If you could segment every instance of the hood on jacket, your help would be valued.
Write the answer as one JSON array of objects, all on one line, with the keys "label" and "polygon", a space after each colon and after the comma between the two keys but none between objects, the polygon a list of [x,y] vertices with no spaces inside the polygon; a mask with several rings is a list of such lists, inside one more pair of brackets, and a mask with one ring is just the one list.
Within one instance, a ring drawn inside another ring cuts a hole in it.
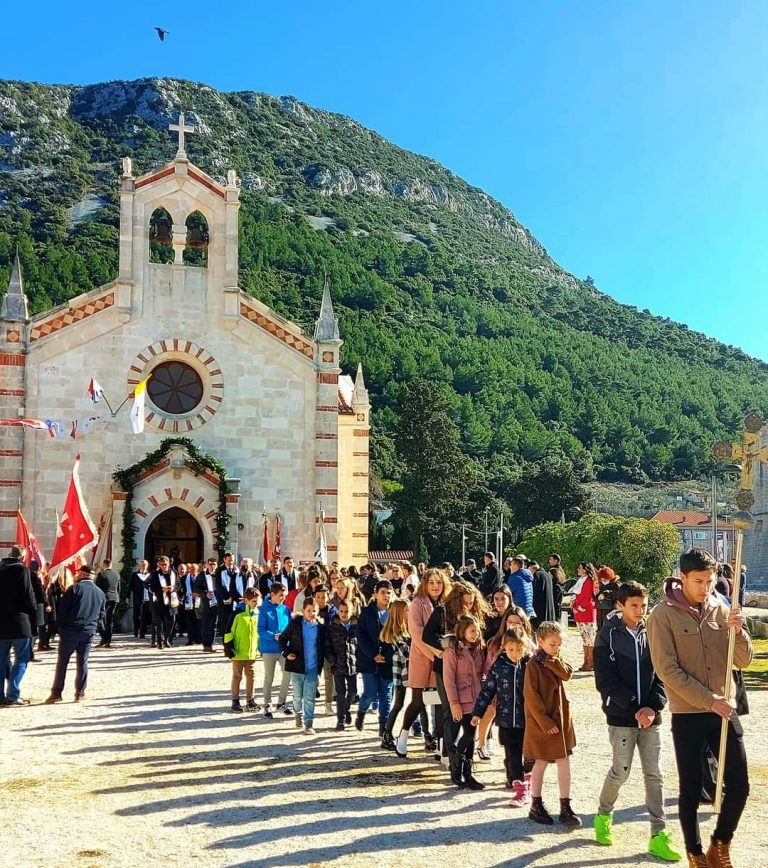
[{"label": "hood on jacket", "polygon": [[682,583],[679,577],[671,576],[665,580],[663,589],[664,593],[664,600],[667,604],[691,613],[696,613],[701,615],[709,609],[719,607],[719,602],[717,596],[711,593],[702,605],[691,605],[685,596],[682,587]]}]

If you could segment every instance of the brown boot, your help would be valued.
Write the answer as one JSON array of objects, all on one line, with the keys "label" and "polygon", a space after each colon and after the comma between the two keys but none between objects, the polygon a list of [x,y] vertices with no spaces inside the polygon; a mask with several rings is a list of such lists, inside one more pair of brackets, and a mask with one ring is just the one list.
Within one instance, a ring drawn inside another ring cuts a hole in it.
[{"label": "brown boot", "polygon": [[707,857],[702,854],[697,854],[687,853],[688,864],[689,868],[708,868],[708,864]]},{"label": "brown boot", "polygon": [[580,667],[578,671],[588,671],[588,646],[583,645],[583,663],[581,667]]},{"label": "brown boot", "polygon": [[593,671],[594,666],[593,663],[593,646],[585,646],[584,650],[585,652],[585,661],[583,669],[581,670],[586,672]]},{"label": "brown boot", "polygon": [[722,842],[712,838],[706,856],[706,860],[704,864],[711,868],[734,868],[730,858],[730,843]]}]

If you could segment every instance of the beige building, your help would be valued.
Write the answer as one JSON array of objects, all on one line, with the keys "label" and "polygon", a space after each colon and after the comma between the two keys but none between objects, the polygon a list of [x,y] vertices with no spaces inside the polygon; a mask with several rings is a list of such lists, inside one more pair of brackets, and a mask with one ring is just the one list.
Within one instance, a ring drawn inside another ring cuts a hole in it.
[{"label": "beige building", "polygon": [[[170,438],[188,437],[199,451],[217,460],[226,470],[227,548],[256,558],[265,514],[282,519],[282,551],[301,561],[315,557],[320,509],[324,511],[329,562],[360,563],[368,558],[369,401],[360,367],[354,380],[340,372],[340,336],[327,285],[313,337],[238,288],[238,179],[232,170],[223,186],[188,161],[184,148],[184,115],[176,126],[180,144],[173,162],[139,177],[125,158],[120,183],[119,273],[114,281],[71,300],[68,304],[29,319],[18,258],[0,312],[0,419],[76,419],[106,412],[75,440],[19,427],[0,426],[0,548],[13,543],[18,503],[49,556],[75,455],[81,454],[80,478],[92,519],[112,514],[113,556],[120,561],[123,512],[129,501],[136,533],[131,559],[175,551],[186,561],[200,560],[214,550],[221,488],[216,472],[196,472],[184,447],[175,444],[155,467],[146,468],[129,497],[113,480],[114,470],[134,466]],[[133,434],[128,416],[130,402],[114,417],[91,401],[86,391],[90,376],[98,381],[114,408],[148,375],[144,433]]]}]

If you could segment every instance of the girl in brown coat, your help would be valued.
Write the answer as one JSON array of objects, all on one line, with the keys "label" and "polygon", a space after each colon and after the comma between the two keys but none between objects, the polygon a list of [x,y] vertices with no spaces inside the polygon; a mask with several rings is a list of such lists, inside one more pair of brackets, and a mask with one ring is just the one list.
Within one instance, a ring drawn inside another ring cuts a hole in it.
[{"label": "girl in brown coat", "polygon": [[557,622],[544,622],[539,627],[536,634],[538,649],[526,668],[524,685],[525,717],[526,722],[523,749],[524,756],[535,759],[531,781],[532,806],[528,817],[539,824],[552,825],[554,821],[544,806],[542,800],[543,779],[548,763],[557,763],[558,782],[560,793],[560,822],[572,828],[581,827],[581,820],[574,813],[570,804],[570,771],[569,756],[576,743],[569,705],[563,685],[572,675],[572,667],[560,657],[563,633],[563,627]]}]

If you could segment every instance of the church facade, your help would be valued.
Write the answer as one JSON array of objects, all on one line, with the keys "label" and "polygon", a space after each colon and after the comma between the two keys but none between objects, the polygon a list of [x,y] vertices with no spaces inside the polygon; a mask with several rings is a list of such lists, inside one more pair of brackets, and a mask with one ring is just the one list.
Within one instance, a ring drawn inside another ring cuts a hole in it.
[{"label": "church facade", "polygon": [[[131,161],[125,158],[120,182],[119,272],[115,280],[29,320],[18,257],[0,313],[0,420],[78,418],[94,410],[86,389],[93,376],[114,408],[147,377],[144,431],[133,434],[126,407],[71,437],[13,425],[0,426],[0,546],[12,545],[18,504],[49,556],[75,455],[79,453],[81,489],[94,522],[102,515],[111,523],[114,560],[175,552],[184,561],[198,561],[215,551],[217,515],[226,496],[228,550],[257,558],[265,516],[281,518],[281,551],[299,561],[315,558],[322,510],[329,562],[360,563],[368,558],[369,404],[360,367],[354,380],[340,371],[341,340],[327,285],[312,337],[238,288],[238,179],[231,169],[223,185],[189,162],[184,147],[184,116],[176,126],[180,144],[174,160],[160,169],[136,177]],[[140,463],[169,439],[187,438],[226,469],[226,490],[216,473],[195,466],[183,444],[171,443],[162,460],[144,469],[129,496],[113,479],[114,472]],[[133,552],[122,552],[121,542],[125,508],[129,503],[136,532]]]}]

